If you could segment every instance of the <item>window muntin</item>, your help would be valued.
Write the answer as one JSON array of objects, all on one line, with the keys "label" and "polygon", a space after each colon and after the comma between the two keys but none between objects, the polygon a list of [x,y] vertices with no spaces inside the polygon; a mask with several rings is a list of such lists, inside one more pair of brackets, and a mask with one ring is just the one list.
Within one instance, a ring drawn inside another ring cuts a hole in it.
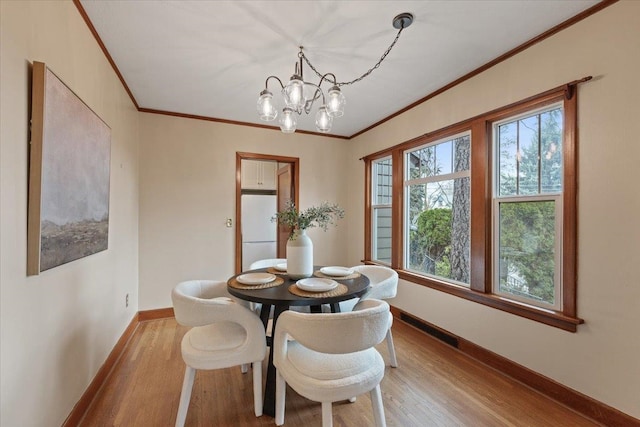
[{"label": "window muntin", "polygon": [[405,192],[404,269],[455,284],[469,286],[470,280],[470,202],[471,195],[470,174],[470,159],[471,153],[470,134],[466,133],[439,140],[404,152],[405,173],[404,182]]},{"label": "window muntin", "polygon": [[372,162],[372,249],[372,259],[387,264],[391,264],[392,230],[392,224],[391,220],[392,216],[392,161],[391,157],[387,157]]},{"label": "window muntin", "polygon": [[563,110],[561,105],[554,105],[541,111],[529,112],[523,116],[506,119],[493,125],[495,162],[493,217],[494,229],[493,246],[493,293],[540,307],[561,309],[562,223],[562,188],[563,164],[561,144],[562,137]]}]

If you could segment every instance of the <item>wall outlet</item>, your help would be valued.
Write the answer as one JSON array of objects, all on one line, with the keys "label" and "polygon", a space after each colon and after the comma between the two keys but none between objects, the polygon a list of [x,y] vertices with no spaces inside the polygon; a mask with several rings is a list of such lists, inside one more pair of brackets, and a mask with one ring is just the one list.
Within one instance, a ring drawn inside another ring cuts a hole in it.
[{"label": "wall outlet", "polygon": [[126,294],[125,303],[125,307],[128,307],[129,303],[129,294]]}]

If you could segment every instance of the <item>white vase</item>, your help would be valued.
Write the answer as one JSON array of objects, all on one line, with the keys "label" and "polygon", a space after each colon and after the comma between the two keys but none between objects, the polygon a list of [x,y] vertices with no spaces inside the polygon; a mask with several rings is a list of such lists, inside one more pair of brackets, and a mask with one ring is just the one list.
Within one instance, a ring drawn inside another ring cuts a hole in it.
[{"label": "white vase", "polygon": [[287,275],[291,278],[296,280],[303,278],[311,277],[313,273],[313,245],[312,241],[307,235],[305,230],[300,230],[294,238],[287,241]]}]

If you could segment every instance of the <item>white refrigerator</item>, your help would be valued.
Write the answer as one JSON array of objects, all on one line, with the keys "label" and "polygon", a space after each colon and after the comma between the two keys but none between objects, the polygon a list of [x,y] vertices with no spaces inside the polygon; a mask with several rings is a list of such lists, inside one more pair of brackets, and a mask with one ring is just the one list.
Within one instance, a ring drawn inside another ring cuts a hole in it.
[{"label": "white refrigerator", "polygon": [[263,195],[245,194],[241,196],[241,208],[242,216],[241,220],[242,228],[242,271],[248,270],[251,263],[257,260],[276,258],[277,252],[277,223],[270,221],[277,211],[277,195]]}]

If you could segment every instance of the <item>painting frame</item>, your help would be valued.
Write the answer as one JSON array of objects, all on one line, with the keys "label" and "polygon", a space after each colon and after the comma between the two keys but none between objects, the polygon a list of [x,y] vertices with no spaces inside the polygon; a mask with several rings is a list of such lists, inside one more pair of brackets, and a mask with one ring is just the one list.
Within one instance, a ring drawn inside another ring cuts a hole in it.
[{"label": "painting frame", "polygon": [[34,60],[32,70],[31,117],[30,127],[27,238],[27,276],[37,275],[42,272],[108,249],[109,229],[111,130],[107,124],[43,63]]}]

